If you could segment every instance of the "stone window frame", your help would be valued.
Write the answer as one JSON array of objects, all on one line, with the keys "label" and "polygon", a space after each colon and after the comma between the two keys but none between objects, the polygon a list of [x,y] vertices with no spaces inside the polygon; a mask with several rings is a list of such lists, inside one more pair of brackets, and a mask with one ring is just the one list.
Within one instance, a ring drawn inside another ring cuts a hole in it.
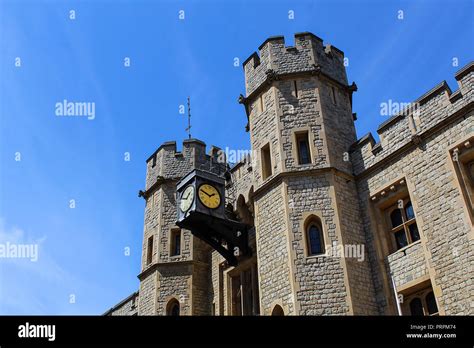
[{"label": "stone window frame", "polygon": [[329,93],[330,95],[331,101],[334,106],[336,106],[338,105],[337,101],[336,92],[338,87],[331,83],[328,84],[328,85],[330,89]]},{"label": "stone window frame", "polygon": [[[169,231],[168,246],[169,254],[170,258],[178,258],[182,256],[183,252],[183,234],[181,228],[177,227],[170,227]],[[180,250],[179,254],[173,254],[174,242],[174,235],[177,233],[181,234],[180,235]]]},{"label": "stone window frame", "polygon": [[147,238],[146,259],[145,265],[148,266],[152,264],[153,262],[153,251],[155,242],[154,241],[154,235],[152,235]]},{"label": "stone window frame", "polygon": [[[420,233],[418,226],[416,213],[413,204],[409,195],[404,197],[400,194],[400,198],[392,205],[385,209],[384,213],[387,227],[387,233],[391,234],[392,247],[393,253],[406,248],[413,245],[421,240],[421,238],[415,241],[412,241],[412,237],[409,228],[411,225],[415,224],[419,235]],[[401,248],[397,249],[396,243],[395,233],[400,231],[403,230],[407,241],[407,245]],[[391,219],[391,213],[397,209],[401,210],[402,222],[400,225],[393,227]],[[409,201],[411,205],[413,210],[414,217],[411,219],[407,219],[405,208]],[[401,209],[399,206],[399,202],[401,199],[403,203]]]},{"label": "stone window frame", "polygon": [[[273,165],[274,167],[274,160],[272,154],[272,146],[270,141],[266,141],[264,145],[260,147],[260,154],[259,152],[260,157],[261,177],[262,181],[264,181],[271,177],[273,174],[274,170]],[[268,149],[269,159],[270,163],[268,163],[268,167],[270,171],[268,174],[266,166],[267,167],[266,163],[267,159],[264,158],[264,151],[266,151],[266,147]]]},{"label": "stone window frame", "polygon": [[265,102],[265,98],[266,92],[262,92],[258,97],[258,106],[259,114],[261,114],[265,112],[266,111]]},{"label": "stone window frame", "polygon": [[[327,257],[330,244],[328,244],[330,240],[328,232],[328,226],[326,226],[322,217],[323,215],[322,211],[317,210],[315,211],[307,212],[303,212],[302,216],[300,220],[300,225],[299,229],[302,237],[304,253],[306,259],[325,257]],[[307,235],[307,228],[315,219],[321,228],[322,241],[323,247],[323,253],[315,254],[313,255],[309,254],[309,243]]]},{"label": "stone window frame", "polygon": [[[404,251],[405,249],[413,246],[418,243],[421,243],[422,238],[421,233],[421,229],[416,212],[416,206],[414,198],[410,193],[409,186],[408,188],[406,177],[403,175],[395,180],[390,184],[370,196],[370,215],[371,215],[370,219],[374,227],[375,237],[380,254],[383,259],[395,253]],[[399,249],[396,248],[396,242],[391,232],[392,228],[387,210],[396,205],[401,198],[405,202],[409,200],[411,202],[415,216],[414,220],[416,222],[420,239]]]},{"label": "stone window frame", "polygon": [[300,81],[297,79],[294,80],[292,80],[292,91],[291,93],[294,98],[299,99],[299,94],[300,96],[301,89],[298,82]]},{"label": "stone window frame", "polygon": [[[474,179],[469,172],[468,165],[474,161],[474,136],[471,134],[460,141],[449,149],[449,153],[450,163],[457,179],[455,180],[457,188],[460,190],[463,202],[463,208],[471,223],[471,226],[474,226]],[[471,231],[474,236],[474,231],[471,230]]]},{"label": "stone window frame", "polygon": [[[292,129],[292,155],[295,160],[295,164],[298,166],[308,166],[312,165],[315,161],[313,155],[317,153],[316,148],[314,144],[314,135],[312,131],[310,126],[303,127],[297,128]],[[305,133],[307,133],[309,152],[310,162],[305,164],[300,164],[299,158],[298,143],[298,136]]]}]

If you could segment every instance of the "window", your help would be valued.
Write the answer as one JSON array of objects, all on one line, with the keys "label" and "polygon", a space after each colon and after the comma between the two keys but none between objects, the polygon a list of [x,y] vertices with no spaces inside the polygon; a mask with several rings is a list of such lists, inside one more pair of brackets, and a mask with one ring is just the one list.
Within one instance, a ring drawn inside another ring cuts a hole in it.
[{"label": "window", "polygon": [[156,153],[153,157],[152,162],[152,168],[156,166],[156,156],[157,158]]},{"label": "window", "polygon": [[301,133],[297,133],[296,136],[296,143],[298,155],[298,162],[300,165],[307,164],[311,163],[311,158],[309,145],[308,136],[308,132],[303,132]]},{"label": "window", "polygon": [[295,79],[293,82],[293,86],[294,94],[295,98],[298,98],[298,93],[297,82]]},{"label": "window", "polygon": [[405,314],[416,316],[432,316],[439,315],[439,313],[435,297],[431,286],[426,288],[411,295],[406,298],[406,303],[408,303],[408,307],[405,311]]},{"label": "window", "polygon": [[180,306],[178,300],[177,300],[174,298],[168,302],[168,304],[166,310],[166,315],[171,316],[179,316],[180,314]]},{"label": "window", "polygon": [[265,111],[264,94],[265,93],[262,93],[259,98],[260,113],[264,112]]},{"label": "window", "polygon": [[152,236],[148,238],[147,251],[147,259],[146,264],[148,265],[152,262],[153,252],[153,236]]},{"label": "window", "polygon": [[473,185],[474,183],[474,161],[473,161],[468,164],[470,180],[471,180],[471,185]]},{"label": "window", "polygon": [[336,91],[334,87],[331,87],[331,92],[333,104],[336,105]]},{"label": "window", "polygon": [[262,169],[262,176],[264,181],[267,178],[272,175],[272,167],[271,160],[270,145],[268,144],[261,149]]},{"label": "window", "polygon": [[452,160],[457,177],[460,185],[460,189],[467,209],[467,214],[471,220],[471,222],[474,226],[474,148],[472,145],[474,142],[474,137],[472,137],[464,141],[451,151]]},{"label": "window", "polygon": [[426,296],[425,298],[426,304],[427,313],[430,315],[434,315],[438,314],[438,310],[434,294],[431,290]]},{"label": "window", "polygon": [[258,281],[258,274],[256,262],[249,267],[238,271],[238,274],[230,275],[231,297],[231,314],[235,316],[248,315],[259,315],[260,311],[259,304]]},{"label": "window", "polygon": [[407,199],[403,200],[400,200],[393,206],[388,209],[390,228],[390,232],[393,236],[396,251],[410,244],[419,240],[420,238],[419,232],[417,226],[413,208],[411,201]]},{"label": "window", "polygon": [[423,306],[420,298],[415,298],[410,301],[410,312],[412,316],[423,316],[424,314],[423,310]]},{"label": "window", "polygon": [[324,241],[322,228],[320,223],[317,218],[312,218],[306,225],[306,237],[307,255],[309,256],[321,254],[325,253],[324,246]]},{"label": "window", "polygon": [[179,229],[173,229],[171,230],[170,243],[170,256],[177,256],[181,254],[181,230]]},{"label": "window", "polygon": [[277,305],[276,304],[272,311],[272,316],[284,316],[284,312],[281,306]]}]

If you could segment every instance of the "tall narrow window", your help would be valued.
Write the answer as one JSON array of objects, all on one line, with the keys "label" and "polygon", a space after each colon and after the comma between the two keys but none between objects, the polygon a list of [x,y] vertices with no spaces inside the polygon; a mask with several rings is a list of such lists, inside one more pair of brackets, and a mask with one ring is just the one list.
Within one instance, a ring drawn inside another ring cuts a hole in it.
[{"label": "tall narrow window", "polygon": [[307,164],[311,163],[311,158],[310,153],[308,136],[308,132],[303,132],[301,133],[297,133],[296,136],[296,143],[298,155],[298,162],[300,165]]},{"label": "tall narrow window", "polygon": [[312,219],[306,225],[306,236],[307,252],[308,256],[322,254],[325,252],[324,247],[324,241],[322,227],[320,223],[316,219]]},{"label": "tall narrow window", "polygon": [[179,229],[173,229],[175,230],[171,230],[171,245],[170,255],[173,256],[177,256],[181,254],[181,230]]},{"label": "tall narrow window", "polygon": [[271,158],[270,145],[268,144],[261,149],[262,170],[262,176],[264,181],[267,178],[272,175],[272,169]]},{"label": "tall narrow window", "polygon": [[265,110],[264,95],[263,93],[262,93],[259,98],[260,108],[260,112],[264,112]]},{"label": "tall narrow window", "polygon": [[293,81],[294,95],[297,99],[298,98],[298,94],[297,81],[295,80]]},{"label": "tall narrow window", "polygon": [[336,105],[336,91],[334,87],[331,87],[331,92],[332,96],[333,104]]},{"label": "tall narrow window", "polygon": [[403,248],[412,243],[418,241],[420,237],[416,222],[415,216],[412,204],[410,200],[407,199],[401,200],[394,206],[388,209],[389,213],[389,220],[395,246],[396,250]]},{"label": "tall narrow window", "polygon": [[152,236],[148,238],[147,249],[147,260],[146,264],[148,265],[152,262],[153,252],[153,236]]}]

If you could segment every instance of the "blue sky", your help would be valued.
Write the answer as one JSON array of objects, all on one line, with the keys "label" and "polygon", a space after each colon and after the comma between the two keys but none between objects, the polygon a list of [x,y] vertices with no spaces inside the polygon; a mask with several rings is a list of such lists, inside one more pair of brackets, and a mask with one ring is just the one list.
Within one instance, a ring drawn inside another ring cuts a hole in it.
[{"label": "blue sky", "polygon": [[[144,187],[146,158],[164,141],[177,140],[179,144],[185,137],[186,118],[177,112],[191,95],[193,124],[192,136],[223,148],[244,149],[249,148],[245,111],[236,98],[245,91],[242,67],[234,67],[235,56],[242,62],[269,36],[284,34],[288,45],[293,45],[294,32],[310,31],[344,51],[349,60],[348,73],[349,82],[355,81],[360,89],[354,95],[354,111],[359,115],[356,124],[358,137],[375,130],[386,118],[380,116],[380,103],[390,100],[411,102],[445,79],[455,91],[454,72],[474,58],[473,1],[199,1],[0,1],[0,242],[39,244],[38,262],[25,259],[0,259],[0,314],[100,314],[138,288],[143,227],[144,201],[136,195]],[[95,119],[55,116],[55,104],[63,100],[95,102]],[[179,10],[185,10],[185,20],[178,19]],[[124,67],[125,56],[130,58],[131,67]],[[21,58],[21,67],[14,66],[16,57]],[[130,161],[124,161],[124,152],[130,152]],[[69,19],[71,9],[75,11],[76,19]],[[397,18],[399,9],[403,11],[403,21]],[[131,248],[130,257],[124,254],[125,247]],[[294,11],[294,20],[287,18],[290,10]],[[75,209],[70,208],[70,199],[75,199]],[[458,58],[459,66],[453,66],[453,58]],[[19,152],[22,161],[14,161]],[[75,295],[75,303],[70,303],[71,295]]]}]

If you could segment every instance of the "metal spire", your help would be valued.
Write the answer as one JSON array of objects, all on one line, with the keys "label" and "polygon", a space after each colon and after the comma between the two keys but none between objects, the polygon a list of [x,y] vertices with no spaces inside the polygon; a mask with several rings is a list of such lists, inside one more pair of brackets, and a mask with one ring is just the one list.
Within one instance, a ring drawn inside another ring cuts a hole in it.
[{"label": "metal spire", "polygon": [[187,99],[188,113],[188,128],[187,126],[186,130],[188,133],[188,138],[191,139],[191,114],[190,103],[190,99],[189,95]]}]

